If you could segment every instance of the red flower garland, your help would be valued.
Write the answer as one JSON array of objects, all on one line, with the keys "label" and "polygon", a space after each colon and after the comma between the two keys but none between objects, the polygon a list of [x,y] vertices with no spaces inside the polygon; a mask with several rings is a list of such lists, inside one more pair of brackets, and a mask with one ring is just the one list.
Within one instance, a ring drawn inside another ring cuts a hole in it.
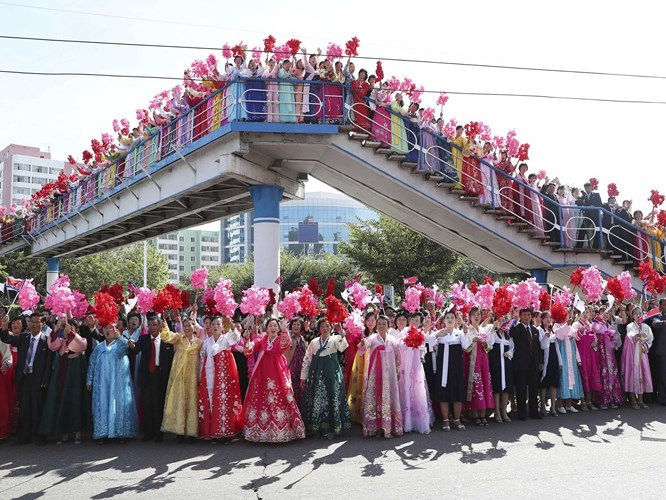
[{"label": "red flower garland", "polygon": [[597,179],[593,177],[589,179],[589,184],[590,182],[593,191],[595,191],[598,189],[599,183],[598,179]]},{"label": "red flower garland", "polygon": [[269,301],[266,307],[269,309],[273,307],[276,303],[276,296],[275,292],[273,288],[268,288],[269,297]]},{"label": "red flower garland", "polygon": [[114,325],[118,318],[119,308],[113,296],[104,292],[98,292],[94,294],[94,303],[91,307],[92,312],[102,326]]},{"label": "red flower garland", "polygon": [[326,306],[326,318],[331,324],[338,323],[342,323],[347,317],[349,313],[343,304],[342,301],[333,295],[330,295],[323,300]]},{"label": "red flower garland", "polygon": [[524,143],[519,146],[517,154],[517,159],[520,161],[525,161],[529,160],[529,149],[530,145],[528,143]]},{"label": "red flower garland", "polygon": [[609,183],[607,188],[609,197],[615,197],[619,195],[620,193],[615,183]]},{"label": "red flower garland", "polygon": [[409,329],[407,334],[403,340],[404,344],[411,348],[418,348],[422,345],[425,340],[425,337],[423,333],[413,326],[412,325]]},{"label": "red flower garland", "polygon": [[607,284],[607,290],[616,300],[620,301],[625,300],[625,295],[623,286],[618,277],[616,276],[608,279]]},{"label": "red flower garland", "polygon": [[360,41],[359,41],[358,37],[353,37],[352,39],[346,42],[345,54],[351,57],[356,57],[358,54],[358,49]]},{"label": "red flower garland", "polygon": [[586,269],[583,267],[579,267],[571,273],[570,279],[570,283],[574,286],[580,286],[582,282],[583,276],[583,271]]},{"label": "red flower garland", "polygon": [[377,61],[376,66],[375,74],[377,81],[382,81],[384,78],[384,73],[382,63],[381,61]]},{"label": "red flower garland", "polygon": [[650,201],[655,208],[661,206],[664,202],[666,197],[665,196],[660,194],[659,191],[655,190],[651,190],[651,194],[648,200]]},{"label": "red flower garland", "polygon": [[185,290],[180,291],[180,296],[181,306],[185,308],[189,307],[191,303],[191,297],[189,292]]},{"label": "red flower garland", "polygon": [[116,304],[121,305],[124,301],[123,290],[123,285],[119,283],[116,283],[112,285],[104,285],[100,288],[99,292],[108,294],[113,298]]},{"label": "red flower garland", "polygon": [[180,290],[176,286],[172,284],[167,284],[164,289],[168,294],[168,309],[172,309],[177,310],[183,308],[183,303],[181,298],[181,294]]},{"label": "red flower garland", "polygon": [[320,310],[317,306],[318,302],[317,299],[309,288],[305,288],[301,291],[301,295],[299,299],[299,303],[301,304],[301,314],[305,317],[310,318],[314,318],[319,314]]},{"label": "red flower garland", "polygon": [[496,290],[493,296],[493,311],[498,318],[503,316],[511,312],[512,308],[513,295],[508,289],[508,284],[504,284]]},{"label": "red flower garland", "polygon": [[551,309],[551,294],[544,290],[539,296],[540,310],[541,311],[547,311]]},{"label": "red flower garland", "polygon": [[377,283],[375,285],[375,293],[378,295],[383,295],[383,287],[381,284]]},{"label": "red flower garland", "polygon": [[153,307],[154,312],[161,314],[171,307],[171,295],[169,291],[164,289],[158,291],[155,297]]},{"label": "red flower garland", "polygon": [[568,313],[565,307],[559,302],[555,302],[552,306],[551,311],[551,316],[554,322],[558,324],[562,324],[566,322],[568,317]]},{"label": "red flower garland", "polygon": [[318,279],[315,277],[311,277],[308,282],[308,287],[316,297],[321,297],[322,293],[324,292],[320,289]]},{"label": "red flower garland", "polygon": [[666,229],[666,210],[661,210],[657,215],[657,223],[662,229]]},{"label": "red flower garland", "polygon": [[273,52],[273,49],[277,40],[271,35],[268,36],[268,37],[263,40],[264,44],[264,51],[267,53]]},{"label": "red flower garland", "polygon": [[478,292],[479,286],[476,280],[472,280],[470,284],[469,285],[469,290],[474,294],[476,294]]},{"label": "red flower garland", "polygon": [[336,282],[334,278],[329,278],[326,288],[325,297],[335,294]]},{"label": "red flower garland", "polygon": [[289,48],[292,56],[294,56],[298,53],[301,43],[301,41],[297,39],[291,39],[286,42],[286,44]]}]

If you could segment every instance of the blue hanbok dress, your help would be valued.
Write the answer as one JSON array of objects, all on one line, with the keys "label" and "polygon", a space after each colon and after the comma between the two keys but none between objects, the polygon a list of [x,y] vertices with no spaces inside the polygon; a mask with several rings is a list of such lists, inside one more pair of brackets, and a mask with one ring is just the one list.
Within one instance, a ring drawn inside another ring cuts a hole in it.
[{"label": "blue hanbok dress", "polygon": [[234,99],[230,102],[226,101],[226,109],[223,110],[223,116],[229,116],[231,120],[248,120],[248,114],[244,106],[241,106],[241,99],[245,97],[244,93],[246,85],[245,81],[240,81],[244,68],[233,67],[229,75],[230,87],[228,99]]},{"label": "blue hanbok dress", "polygon": [[253,71],[248,69],[241,75],[251,79],[245,80],[245,94],[243,98],[243,106],[247,113],[248,120],[253,121],[265,121],[266,117],[267,107],[266,103],[267,99],[266,86],[264,81],[256,78],[261,77],[260,70]]},{"label": "blue hanbok dress", "polygon": [[419,148],[415,146],[420,144],[420,126],[415,116],[411,115],[403,116],[403,118],[405,129],[410,131],[413,133],[406,132],[407,146],[409,150],[406,155],[405,162],[411,162],[418,163],[419,157]]},{"label": "blue hanbok dress", "polygon": [[280,122],[286,122],[295,123],[296,120],[294,88],[293,84],[283,80],[294,79],[294,76],[289,72],[280,67],[277,74],[278,78],[281,80],[278,85],[279,114],[280,118]]},{"label": "blue hanbok dress", "polygon": [[584,397],[583,387],[577,362],[577,349],[574,337],[568,337],[563,340],[558,338],[556,341],[561,355],[562,364],[562,368],[560,372],[560,384],[557,390],[557,397],[563,399],[579,399]]},{"label": "blue hanbok dress", "polygon": [[440,171],[445,177],[444,182],[450,182],[455,183],[459,182],[458,176],[453,161],[450,144],[446,137],[442,135],[436,135],[436,145],[439,147],[435,150],[438,152],[440,161],[439,163]]},{"label": "blue hanbok dress", "polygon": [[121,337],[108,344],[104,341],[99,344],[92,353],[88,369],[87,384],[92,387],[93,439],[118,438],[130,438],[138,435],[138,416],[130,374],[127,339]]},{"label": "blue hanbok dress", "polygon": [[421,148],[421,152],[418,156],[418,166],[417,170],[420,172],[438,172],[440,169],[438,151],[439,149],[432,147],[436,145],[436,138],[429,125],[424,123],[420,129],[420,136],[419,143]]}]

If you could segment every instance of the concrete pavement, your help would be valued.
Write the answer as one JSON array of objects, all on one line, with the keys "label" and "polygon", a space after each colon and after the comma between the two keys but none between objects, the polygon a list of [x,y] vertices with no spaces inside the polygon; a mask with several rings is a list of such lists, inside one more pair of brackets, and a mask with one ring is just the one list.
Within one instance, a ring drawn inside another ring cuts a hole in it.
[{"label": "concrete pavement", "polygon": [[207,443],[179,444],[170,437],[162,444],[136,442],[100,445],[94,443],[14,447],[6,443],[0,444],[0,498],[101,498],[136,495],[147,498],[316,498],[405,498],[411,496],[472,498],[487,497],[560,498],[581,497],[632,498],[664,498],[663,478],[666,471],[666,407],[654,407],[648,410],[624,408],[503,424],[446,433],[438,429],[427,435],[412,434],[389,440],[381,438],[363,439],[357,426],[345,438],[332,441],[309,439],[283,445],[262,445],[240,442],[228,445]]}]

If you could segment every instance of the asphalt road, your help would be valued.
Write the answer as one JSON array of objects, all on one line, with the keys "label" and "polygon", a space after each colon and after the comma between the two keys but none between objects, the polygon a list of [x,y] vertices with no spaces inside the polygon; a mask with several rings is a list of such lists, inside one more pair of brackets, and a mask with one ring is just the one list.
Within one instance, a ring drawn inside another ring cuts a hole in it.
[{"label": "asphalt road", "polygon": [[608,410],[504,424],[447,433],[437,430],[428,435],[411,434],[389,440],[382,438],[362,439],[359,428],[352,429],[347,438],[330,441],[310,439],[284,445],[259,445],[241,442],[228,445],[199,442],[178,444],[170,437],[162,444],[137,442],[103,445],[93,443],[14,447],[6,443],[0,444],[0,498],[101,498],[136,495],[147,498],[322,498],[404,498],[417,495],[422,498],[448,497],[465,498],[497,497],[548,498],[664,498],[663,484],[666,471],[666,406],[646,410]]}]

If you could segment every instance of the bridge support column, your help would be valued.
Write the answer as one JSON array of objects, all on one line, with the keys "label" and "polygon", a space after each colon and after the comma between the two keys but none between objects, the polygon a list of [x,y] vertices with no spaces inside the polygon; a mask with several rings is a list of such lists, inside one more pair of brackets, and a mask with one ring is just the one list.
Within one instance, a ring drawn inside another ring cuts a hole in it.
[{"label": "bridge support column", "polygon": [[535,278],[538,283],[542,285],[548,284],[547,283],[548,270],[546,269],[534,269],[529,271],[532,278]]},{"label": "bridge support column", "polygon": [[48,290],[57,279],[59,275],[60,258],[46,258],[47,269],[46,278],[46,286]]},{"label": "bridge support column", "polygon": [[284,188],[280,185],[258,185],[250,187],[250,192],[254,206],[254,283],[259,286],[273,288],[277,293],[279,286],[276,281],[280,274],[280,240],[279,223],[280,219],[279,204],[282,198]]}]

